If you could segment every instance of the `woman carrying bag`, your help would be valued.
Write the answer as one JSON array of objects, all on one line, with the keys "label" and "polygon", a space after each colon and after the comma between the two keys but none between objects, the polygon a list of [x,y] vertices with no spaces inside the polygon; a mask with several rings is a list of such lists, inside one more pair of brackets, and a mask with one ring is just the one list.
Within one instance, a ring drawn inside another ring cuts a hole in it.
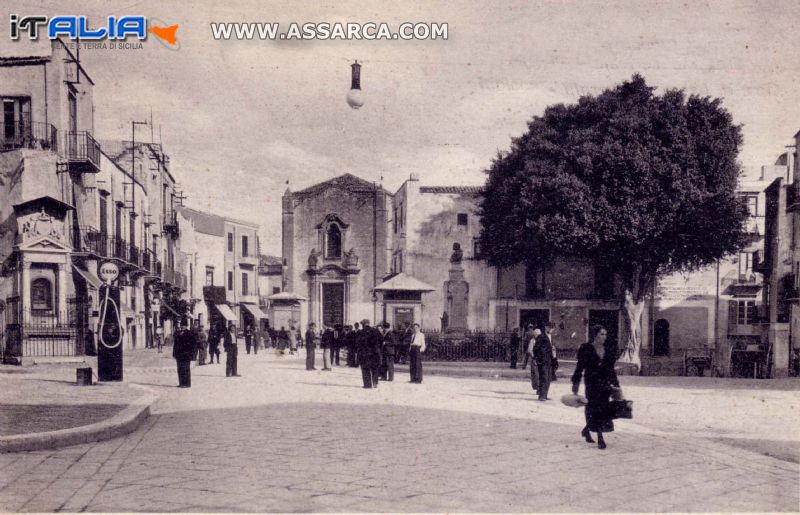
[{"label": "woman carrying bag", "polygon": [[605,327],[596,325],[591,328],[589,342],[582,344],[578,351],[576,368],[572,378],[572,393],[578,394],[582,375],[585,383],[585,394],[587,401],[585,409],[586,425],[580,434],[587,442],[594,443],[590,432],[596,432],[598,437],[597,444],[599,449],[606,449],[606,444],[603,437],[603,432],[610,432],[614,430],[613,419],[615,415],[614,406],[610,400],[615,391],[619,392],[619,383],[614,367],[617,356],[616,347],[610,342],[606,342],[608,333]]}]

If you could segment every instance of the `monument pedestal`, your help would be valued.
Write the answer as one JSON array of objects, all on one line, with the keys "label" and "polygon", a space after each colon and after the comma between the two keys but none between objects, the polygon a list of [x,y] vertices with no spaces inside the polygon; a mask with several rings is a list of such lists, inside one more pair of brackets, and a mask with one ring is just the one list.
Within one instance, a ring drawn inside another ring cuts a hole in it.
[{"label": "monument pedestal", "polygon": [[444,282],[445,311],[448,316],[448,326],[445,331],[448,333],[464,333],[468,328],[468,316],[469,284],[464,278],[464,269],[460,262],[454,262],[449,272],[449,280]]}]

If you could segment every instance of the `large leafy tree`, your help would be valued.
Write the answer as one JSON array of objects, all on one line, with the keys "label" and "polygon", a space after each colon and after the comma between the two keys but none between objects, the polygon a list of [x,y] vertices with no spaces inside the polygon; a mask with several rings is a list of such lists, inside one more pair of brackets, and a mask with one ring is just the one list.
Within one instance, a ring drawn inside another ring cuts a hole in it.
[{"label": "large leafy tree", "polygon": [[685,94],[682,90],[669,90],[658,96],[640,75],[634,75],[631,79],[596,96],[584,96],[575,105],[552,105],[528,123],[528,131],[512,141],[511,149],[498,155],[487,172],[488,178],[481,202],[482,228],[480,242],[491,265],[506,267],[523,262],[535,266],[546,266],[561,255],[585,259],[614,271],[621,287],[620,302],[624,324],[620,340],[623,352],[620,359],[640,367],[641,319],[646,294],[661,274],[698,269],[740,249],[746,243],[746,210],[735,194],[739,175],[737,157],[742,140],[741,131],[718,99]]}]

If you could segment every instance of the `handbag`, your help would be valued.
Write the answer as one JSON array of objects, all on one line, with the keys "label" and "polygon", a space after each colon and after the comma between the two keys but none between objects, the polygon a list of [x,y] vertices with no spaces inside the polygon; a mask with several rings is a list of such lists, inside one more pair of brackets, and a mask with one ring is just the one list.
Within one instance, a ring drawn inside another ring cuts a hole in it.
[{"label": "handbag", "polygon": [[633,401],[627,400],[614,400],[610,402],[610,410],[612,415],[611,419],[618,419],[622,418],[627,419],[633,419],[632,410]]}]

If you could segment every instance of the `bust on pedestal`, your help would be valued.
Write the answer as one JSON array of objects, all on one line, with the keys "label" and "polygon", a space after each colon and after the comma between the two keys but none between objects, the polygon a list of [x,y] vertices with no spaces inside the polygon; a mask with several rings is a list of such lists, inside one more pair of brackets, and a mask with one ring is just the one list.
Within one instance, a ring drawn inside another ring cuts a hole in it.
[{"label": "bust on pedestal", "polygon": [[446,332],[462,332],[468,330],[468,308],[469,284],[464,278],[464,271],[461,261],[464,254],[458,242],[453,244],[453,252],[450,259],[451,265],[449,272],[449,280],[444,283],[445,311],[448,316]]}]

